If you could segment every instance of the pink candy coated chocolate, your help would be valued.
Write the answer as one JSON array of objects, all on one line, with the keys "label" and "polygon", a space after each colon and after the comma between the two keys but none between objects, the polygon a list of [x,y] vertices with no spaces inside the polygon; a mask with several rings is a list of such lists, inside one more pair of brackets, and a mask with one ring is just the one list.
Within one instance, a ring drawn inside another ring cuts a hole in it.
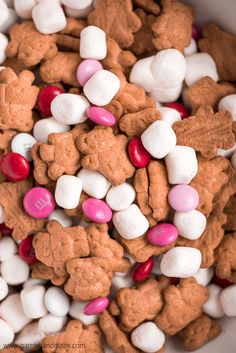
[{"label": "pink candy coated chocolate", "polygon": [[88,107],[87,114],[90,120],[99,125],[106,126],[111,126],[115,125],[116,121],[116,119],[114,115],[112,113],[105,109],[101,107],[100,107],[93,106],[89,108]]},{"label": "pink candy coated chocolate", "polygon": [[177,185],[172,188],[168,195],[168,199],[169,203],[174,210],[178,212],[188,212],[193,210],[196,209],[199,203],[199,195],[197,191],[192,186],[188,185],[180,184],[182,185]]},{"label": "pink candy coated chocolate", "polygon": [[148,239],[151,244],[161,246],[165,246],[172,243],[176,240],[178,236],[178,232],[177,228],[173,225],[169,223],[162,223],[164,224],[159,224],[153,227],[148,231],[147,236]]},{"label": "pink candy coated chocolate", "polygon": [[101,63],[97,60],[91,59],[87,59],[83,61],[82,61],[77,70],[77,79],[80,85],[83,87],[90,78],[98,71],[103,69],[103,67]]},{"label": "pink candy coated chocolate", "polygon": [[93,198],[88,198],[83,202],[82,207],[84,213],[86,217],[87,217],[91,220],[98,223],[107,223],[111,220],[112,216],[112,212],[108,205],[104,202],[104,201]]},{"label": "pink candy coated chocolate", "polygon": [[203,37],[202,36],[202,35],[201,31],[197,25],[193,24],[192,27],[192,38],[197,41],[198,40]]},{"label": "pink candy coated chocolate", "polygon": [[55,208],[55,202],[54,197],[50,191],[45,188],[41,187],[36,187],[31,189],[25,194],[23,202],[24,210],[25,208],[26,213],[32,217],[39,219],[46,218],[52,213]]},{"label": "pink candy coated chocolate", "polygon": [[101,298],[97,298],[91,301],[85,306],[84,310],[84,314],[87,315],[96,315],[102,312],[108,307],[109,303],[109,299],[106,297],[99,297]]}]

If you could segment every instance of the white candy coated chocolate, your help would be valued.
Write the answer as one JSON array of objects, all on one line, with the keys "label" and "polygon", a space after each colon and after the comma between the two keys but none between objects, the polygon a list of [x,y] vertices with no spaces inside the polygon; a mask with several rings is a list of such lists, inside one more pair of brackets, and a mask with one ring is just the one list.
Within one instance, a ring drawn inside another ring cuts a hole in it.
[{"label": "white candy coated chocolate", "polygon": [[26,158],[30,161],[32,160],[31,153],[30,154],[31,149],[33,146],[37,141],[36,140],[31,134],[27,133],[20,133],[13,137],[11,144],[11,148],[12,152],[15,152],[20,154]]}]

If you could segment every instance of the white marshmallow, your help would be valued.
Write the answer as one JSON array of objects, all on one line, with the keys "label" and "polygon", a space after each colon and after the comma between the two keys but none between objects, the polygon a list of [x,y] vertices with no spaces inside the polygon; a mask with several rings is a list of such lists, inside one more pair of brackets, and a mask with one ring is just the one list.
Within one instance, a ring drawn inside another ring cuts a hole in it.
[{"label": "white marshmallow", "polygon": [[70,125],[81,123],[87,120],[87,116],[86,112],[90,105],[87,99],[80,95],[68,93],[63,93],[56,96],[53,100],[51,104],[51,111],[54,118],[59,122],[63,124]]},{"label": "white marshmallow", "polygon": [[99,70],[88,80],[84,86],[84,94],[92,104],[99,106],[103,106],[109,104],[120,88],[120,81],[118,77],[110,71],[104,70]]},{"label": "white marshmallow", "polygon": [[46,335],[49,335],[54,334],[62,330],[64,327],[67,321],[67,316],[56,316],[51,314],[47,314],[39,320],[38,325],[38,329]]},{"label": "white marshmallow", "polygon": [[53,133],[57,133],[66,132],[70,130],[70,126],[58,122],[55,118],[52,117],[39,120],[35,123],[33,130],[33,134],[36,140],[43,143],[47,143],[49,134]]},{"label": "white marshmallow", "polygon": [[72,223],[72,219],[61,209],[56,209],[49,215],[48,219],[49,221],[51,220],[55,220],[59,222],[63,227],[71,227],[73,222]]},{"label": "white marshmallow", "polygon": [[204,77],[207,76],[211,77],[214,81],[218,81],[219,77],[217,71],[216,65],[213,59],[209,54],[205,53],[195,53],[197,54],[193,54],[186,57],[187,69],[186,75],[185,77],[185,81],[188,86],[192,85],[199,80]]},{"label": "white marshmallow", "polygon": [[226,316],[236,316],[236,284],[235,284],[223,289],[220,295],[220,302],[224,312]]},{"label": "white marshmallow", "polygon": [[91,11],[92,11],[94,7],[93,6],[93,2],[92,5],[89,6],[85,8],[80,10],[76,10],[72,8],[65,6],[65,12],[67,16],[73,17],[78,19],[82,18],[86,18]]},{"label": "white marshmallow", "polygon": [[[6,56],[5,51],[8,44],[8,39],[4,34],[0,33],[0,64],[1,64],[6,60]],[[1,12],[1,8],[0,10]]]},{"label": "white marshmallow", "polygon": [[141,137],[142,142],[146,150],[155,158],[161,159],[165,157],[169,153],[173,150],[176,144],[176,136],[174,131],[169,124],[164,121],[158,120],[151,124],[144,132]]},{"label": "white marshmallow", "polygon": [[45,305],[44,299],[45,293],[45,287],[41,285],[34,285],[36,286],[31,286],[22,290],[20,294],[21,301],[24,312],[26,316],[27,317],[31,319],[37,319],[42,317],[47,314],[47,309]]},{"label": "white marshmallow", "polygon": [[31,351],[38,351],[41,347],[40,343],[45,336],[43,332],[39,330],[38,325],[38,321],[31,323],[25,327],[24,328],[19,334],[16,339],[14,343],[18,345],[23,345],[24,349],[24,351],[28,352]]},{"label": "white marshmallow", "polygon": [[17,294],[12,294],[10,295],[1,303],[0,308],[0,317],[4,319],[11,327],[15,333],[17,333],[21,331],[24,326],[28,324],[31,320],[25,316],[21,302],[19,293],[15,293]]},{"label": "white marshmallow", "polygon": [[53,315],[60,316],[64,316],[68,314],[70,306],[69,298],[66,294],[61,288],[57,287],[51,287],[47,289],[45,296],[45,304],[47,308],[48,311]]},{"label": "white marshmallow", "polygon": [[185,58],[181,52],[176,49],[166,49],[157,53],[151,64],[150,68],[153,75],[156,80],[156,86],[163,88],[171,88],[179,86],[183,81],[185,77],[186,71],[186,63]]},{"label": "white marshmallow", "polygon": [[24,290],[26,288],[27,288],[38,285],[42,285],[46,284],[47,281],[42,279],[39,279],[29,278],[23,285]]},{"label": "white marshmallow", "polygon": [[10,237],[4,237],[0,239],[0,260],[1,262],[5,261],[9,259],[14,255],[17,253],[17,246],[14,240]]},{"label": "white marshmallow", "polygon": [[4,0],[4,1],[8,7],[9,8],[13,8],[14,6],[14,0]]},{"label": "white marshmallow", "polygon": [[103,342],[103,347],[104,353],[114,353],[113,349],[108,345],[106,341]]},{"label": "white marshmallow", "polygon": [[197,44],[195,40],[192,38],[189,45],[186,48],[185,46],[184,53],[185,56],[194,54],[198,52]]},{"label": "white marshmallow", "polygon": [[103,30],[98,27],[94,26],[87,26],[81,31],[80,36],[80,56],[85,59],[92,59],[101,60],[105,58],[107,54],[106,34]]},{"label": "white marshmallow", "polygon": [[61,207],[67,209],[72,209],[77,207],[79,203],[82,190],[82,183],[78,177],[67,175],[63,175],[57,180],[55,192],[55,199],[57,204]]},{"label": "white marshmallow", "polygon": [[198,249],[190,247],[176,247],[171,249],[164,254],[160,265],[161,271],[165,276],[170,277],[187,278],[192,276],[196,274],[200,267],[202,258],[201,253]]},{"label": "white marshmallow", "polygon": [[236,122],[236,94],[231,94],[226,96],[221,99],[218,105],[218,109],[219,111],[224,110],[226,110],[230,112],[234,122],[235,120]]},{"label": "white marshmallow", "polygon": [[149,223],[147,219],[140,210],[138,206],[134,204],[131,204],[128,208],[122,211],[116,212],[113,215],[113,222],[115,227],[121,236],[126,239],[133,239],[137,238],[145,233],[149,227]]},{"label": "white marshmallow", "polygon": [[9,15],[9,10],[6,4],[3,0],[0,0],[0,26],[5,23],[8,19]]},{"label": "white marshmallow", "polygon": [[33,9],[32,12],[32,17],[35,25],[38,31],[44,34],[50,34],[58,32],[65,28],[67,24],[66,18],[64,13],[60,5],[55,2],[45,1],[38,3]]},{"label": "white marshmallow", "polygon": [[181,116],[179,112],[175,109],[174,109],[167,107],[159,107],[157,108],[161,114],[161,120],[165,121],[167,123],[171,126],[176,122],[179,121],[181,121]]},{"label": "white marshmallow", "polygon": [[134,329],[131,335],[131,340],[133,345],[144,352],[150,353],[154,353],[160,350],[163,346],[165,342],[165,336],[163,332],[152,322],[145,322]]},{"label": "white marshmallow", "polygon": [[128,183],[126,182],[120,185],[111,187],[106,196],[106,201],[112,210],[116,211],[120,211],[124,210],[130,206],[133,202],[135,200],[135,196],[136,194],[134,188]]},{"label": "white marshmallow", "polygon": [[69,8],[77,10],[81,10],[87,8],[87,7],[92,5],[93,1],[94,0],[79,0],[81,1],[75,0],[62,0],[62,4],[69,7]]},{"label": "white marshmallow", "polygon": [[1,264],[1,272],[2,276],[9,285],[19,285],[23,283],[28,279],[30,270],[29,265],[22,260],[19,255],[14,255],[8,259]]},{"label": "white marshmallow", "polygon": [[0,278],[0,301],[1,301],[8,295],[9,289],[7,284],[5,280],[1,277]]},{"label": "white marshmallow", "polygon": [[31,153],[30,151],[33,146],[37,141],[36,140],[31,134],[27,133],[20,133],[13,137],[11,144],[11,148],[12,152],[15,152],[20,154],[26,158],[30,161],[32,160]]},{"label": "white marshmallow", "polygon": [[151,72],[150,67],[152,62],[155,57],[154,54],[153,56],[142,59],[137,61],[132,68],[129,79],[130,82],[135,84],[141,87],[143,87],[146,92],[151,92],[154,88],[156,85],[156,81]]},{"label": "white marshmallow", "polygon": [[235,151],[232,156],[231,159],[231,163],[234,169],[236,169],[236,151]]},{"label": "white marshmallow", "polygon": [[0,349],[6,348],[3,346],[6,345],[7,345],[12,343],[14,339],[14,333],[11,327],[5,321],[0,318]]},{"label": "white marshmallow", "polygon": [[88,169],[83,168],[77,175],[80,180],[81,180],[82,184],[83,191],[89,195],[90,196],[99,199],[103,199],[106,195],[111,185],[110,183],[100,172],[87,170]]},{"label": "white marshmallow", "polygon": [[[4,223],[4,218],[5,220],[4,215],[4,209],[2,205],[0,205],[0,224]],[[0,248],[0,257],[1,255],[1,246]],[[0,241],[1,243],[1,239]],[[1,262],[1,258],[0,260]]]},{"label": "white marshmallow", "polygon": [[217,156],[222,156],[226,158],[230,158],[236,150],[236,143],[235,143],[232,148],[231,148],[227,150],[219,148],[217,150]]},{"label": "white marshmallow", "polygon": [[179,234],[183,237],[187,239],[194,240],[198,239],[202,235],[206,228],[207,222],[205,215],[201,212],[197,210],[191,210],[193,211],[185,212],[176,212],[174,215],[173,223],[176,227],[178,230]]},{"label": "white marshmallow", "polygon": [[0,32],[6,34],[8,33],[10,28],[18,21],[18,17],[14,9],[9,8],[8,11],[9,11],[9,15],[6,21],[0,25]]},{"label": "white marshmallow", "polygon": [[205,286],[207,286],[210,282],[214,275],[214,269],[211,267],[207,268],[200,268],[199,270],[193,277],[197,280],[198,284]]},{"label": "white marshmallow", "polygon": [[129,272],[128,275],[126,272],[125,276],[122,276],[121,278],[120,274],[115,273],[115,274],[112,279],[111,293],[113,297],[115,297],[118,291],[123,288],[129,288],[133,286],[133,282],[132,277]]},{"label": "white marshmallow", "polygon": [[32,17],[32,11],[35,5],[36,5],[36,1],[34,0],[14,0],[14,7],[18,16],[24,19],[31,19]]},{"label": "white marshmallow", "polygon": [[98,320],[98,315],[86,315],[83,313],[85,306],[89,303],[87,302],[81,302],[73,300],[70,307],[69,314],[73,319],[79,320],[85,325],[95,324]]},{"label": "white marshmallow", "polygon": [[198,163],[195,150],[193,148],[186,146],[182,146],[176,145],[173,149],[165,158],[166,168],[167,166],[168,177],[170,184],[189,184],[192,180],[197,174],[198,170]]},{"label": "white marshmallow", "polygon": [[180,97],[182,89],[182,82],[181,84],[175,87],[168,88],[156,87],[158,86],[153,87],[153,89],[150,93],[150,97],[154,98],[157,101],[162,103],[166,103],[175,101]]},{"label": "white marshmallow", "polygon": [[207,287],[208,291],[208,295],[209,295],[207,300],[203,306],[203,311],[207,314],[213,318],[220,318],[224,316],[224,312],[221,304],[220,297],[220,293],[222,292],[222,288],[215,284],[211,284]]}]

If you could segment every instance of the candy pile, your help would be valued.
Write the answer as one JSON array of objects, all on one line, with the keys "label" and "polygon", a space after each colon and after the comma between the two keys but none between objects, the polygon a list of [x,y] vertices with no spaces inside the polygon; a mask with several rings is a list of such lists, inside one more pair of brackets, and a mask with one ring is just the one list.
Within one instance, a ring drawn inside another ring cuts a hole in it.
[{"label": "candy pile", "polygon": [[0,353],[15,353],[39,351],[46,353],[163,353],[168,345],[169,336],[177,335],[188,351],[196,350],[219,335],[222,330],[215,319],[225,316],[236,316],[236,124],[236,37],[211,22],[201,30],[194,24],[195,18],[192,8],[176,0],[123,0],[23,0],[1,1],[0,9],[0,203]]}]

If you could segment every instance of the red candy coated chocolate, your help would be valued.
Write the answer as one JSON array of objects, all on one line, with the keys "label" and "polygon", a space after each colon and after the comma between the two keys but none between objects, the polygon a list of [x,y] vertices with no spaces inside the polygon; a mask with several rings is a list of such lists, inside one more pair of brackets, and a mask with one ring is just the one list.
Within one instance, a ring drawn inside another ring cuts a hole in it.
[{"label": "red candy coated chocolate", "polygon": [[189,117],[190,115],[189,111],[187,110],[185,106],[181,103],[175,102],[171,102],[173,103],[169,103],[165,104],[166,107],[171,108],[177,110],[180,114],[182,119]]},{"label": "red candy coated chocolate", "polygon": [[224,279],[220,278],[216,275],[215,274],[212,280],[212,283],[216,284],[221,287],[224,288],[228,287],[228,286],[232,285],[232,283],[226,279]]},{"label": "red candy coated chocolate", "polygon": [[56,96],[65,92],[64,91],[62,88],[55,86],[47,86],[41,90],[38,96],[37,105],[39,110],[42,115],[46,117],[50,117],[52,116],[51,109],[51,103]]},{"label": "red candy coated chocolate", "polygon": [[150,274],[152,270],[154,265],[154,261],[151,258],[146,261],[146,262],[138,264],[133,273],[133,278],[134,282],[137,282],[145,280]]},{"label": "red candy coated chocolate", "polygon": [[5,236],[11,235],[12,233],[12,229],[6,226],[5,223],[1,223],[3,224],[0,224],[0,235]]},{"label": "red candy coated chocolate", "polygon": [[16,182],[23,180],[27,178],[30,172],[30,166],[28,161],[26,158],[19,154],[14,152],[10,152],[3,156],[0,162],[0,169],[2,174],[11,181]]},{"label": "red candy coated chocolate", "polygon": [[144,147],[141,140],[139,138],[135,137],[130,140],[128,148],[128,152],[129,158],[135,167],[139,168],[143,168],[147,166],[149,164],[150,160],[150,155],[146,149]]},{"label": "red candy coated chocolate", "polygon": [[24,261],[28,264],[33,264],[37,262],[37,258],[36,258],[34,249],[32,244],[33,238],[32,234],[31,236],[30,234],[26,239],[22,240],[19,246],[18,252],[19,250],[19,255],[23,261]]}]

